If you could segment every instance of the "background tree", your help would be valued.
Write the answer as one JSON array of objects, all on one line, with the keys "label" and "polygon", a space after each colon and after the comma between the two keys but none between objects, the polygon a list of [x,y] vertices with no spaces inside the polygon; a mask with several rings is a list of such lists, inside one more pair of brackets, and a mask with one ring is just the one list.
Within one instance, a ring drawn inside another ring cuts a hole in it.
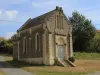
[{"label": "background tree", "polygon": [[12,41],[17,39],[18,38],[18,34],[14,34],[11,38],[12,39],[5,39],[1,41],[0,42],[0,53],[3,53],[12,54],[13,50],[13,45]]},{"label": "background tree", "polygon": [[13,46],[12,48],[13,45],[11,40],[9,39],[5,39],[1,41],[0,42],[0,52],[3,53],[7,53],[12,54],[13,50]]},{"label": "background tree", "polygon": [[89,52],[99,52],[100,54],[100,32],[97,32],[95,36],[90,42],[88,49]]},{"label": "background tree", "polygon": [[86,19],[86,17],[81,14],[80,14],[76,11],[75,10],[72,14],[72,17],[69,17],[69,21],[71,22],[73,29],[73,33],[72,31],[73,35],[73,43],[74,51],[86,51],[90,41],[95,35],[96,31],[96,29],[93,25],[91,21],[91,20]]},{"label": "background tree", "polygon": [[16,39],[18,36],[17,32],[16,34],[12,35],[11,40]]}]

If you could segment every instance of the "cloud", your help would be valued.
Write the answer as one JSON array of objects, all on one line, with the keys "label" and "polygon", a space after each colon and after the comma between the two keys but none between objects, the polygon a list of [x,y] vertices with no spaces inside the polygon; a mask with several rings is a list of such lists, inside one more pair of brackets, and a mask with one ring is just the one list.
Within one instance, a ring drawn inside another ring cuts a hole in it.
[{"label": "cloud", "polygon": [[7,32],[5,36],[6,39],[12,38],[10,37],[12,36],[17,32]]},{"label": "cloud", "polygon": [[2,14],[2,10],[0,10],[0,17]]},{"label": "cloud", "polygon": [[15,4],[21,4],[27,2],[29,0],[2,0],[0,3],[1,5],[5,4],[3,5]]},{"label": "cloud", "polygon": [[[99,24],[100,24],[100,18],[99,13],[100,13],[99,9],[100,5],[99,5],[100,1],[98,0],[99,1],[99,2],[95,1],[96,0],[87,0],[81,1],[83,0],[76,0],[78,1],[74,0],[2,0],[0,3],[0,19],[3,20],[1,19],[6,20],[21,21],[22,21],[22,22],[27,20],[29,17],[33,17],[32,18],[43,14],[44,13],[49,11],[53,9],[55,9],[56,6],[59,6],[63,8],[64,12],[66,15],[67,16],[72,16],[72,12],[75,10],[79,11],[79,13],[81,13],[87,17],[85,18],[88,18],[92,20],[94,24]],[[3,36],[6,35],[6,37],[8,37],[12,34],[13,34],[13,31],[16,31],[22,24],[23,23],[15,22],[10,22],[2,21],[1,23],[0,21],[0,26],[1,30],[0,28],[1,31],[0,31]],[[98,25],[99,27],[97,28],[100,28],[100,26]],[[12,32],[10,32],[11,30]]]},{"label": "cloud", "polygon": [[9,11],[5,11],[6,16],[11,20],[15,18],[18,14],[18,11],[14,10],[7,10]]},{"label": "cloud", "polygon": [[33,7],[46,7],[47,5],[47,7],[51,6],[55,6],[55,5],[59,4],[59,1],[49,0],[44,2],[43,1],[41,2],[32,2]]}]

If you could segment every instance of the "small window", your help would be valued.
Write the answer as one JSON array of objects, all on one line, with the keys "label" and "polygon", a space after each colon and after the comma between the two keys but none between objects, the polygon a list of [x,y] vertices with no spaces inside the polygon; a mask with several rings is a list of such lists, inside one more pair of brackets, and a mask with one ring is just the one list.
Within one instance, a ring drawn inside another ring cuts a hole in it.
[{"label": "small window", "polygon": [[40,40],[39,33],[36,33],[35,40],[35,49],[36,51],[40,49],[39,47],[40,45]]}]

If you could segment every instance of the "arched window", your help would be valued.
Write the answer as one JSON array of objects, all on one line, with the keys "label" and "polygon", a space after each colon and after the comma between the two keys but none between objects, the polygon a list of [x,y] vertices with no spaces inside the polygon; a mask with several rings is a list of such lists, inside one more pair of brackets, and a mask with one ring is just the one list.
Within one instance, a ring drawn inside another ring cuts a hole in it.
[{"label": "arched window", "polygon": [[61,16],[61,29],[63,29],[63,16]]},{"label": "arched window", "polygon": [[57,17],[55,15],[55,28],[57,28],[57,20],[56,19]]},{"label": "arched window", "polygon": [[57,20],[57,24],[56,22],[57,25],[55,26],[59,29],[63,29],[63,17],[60,12],[58,16],[57,14],[57,19],[56,17]]},{"label": "arched window", "polygon": [[35,40],[35,50],[39,50],[40,48],[39,49],[40,41],[39,33],[36,33]]},{"label": "arched window", "polygon": [[31,51],[32,47],[32,40],[30,36],[29,38],[29,48]]},{"label": "arched window", "polygon": [[59,16],[57,14],[57,28],[59,28]]},{"label": "arched window", "polygon": [[23,53],[26,53],[27,51],[27,41],[26,37],[24,37],[23,42]]}]

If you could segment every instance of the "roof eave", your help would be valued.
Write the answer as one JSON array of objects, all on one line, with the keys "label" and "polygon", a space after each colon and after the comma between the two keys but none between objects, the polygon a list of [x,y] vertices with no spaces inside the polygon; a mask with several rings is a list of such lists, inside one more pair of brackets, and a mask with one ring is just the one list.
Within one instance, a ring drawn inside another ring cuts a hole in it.
[{"label": "roof eave", "polygon": [[22,28],[32,20],[30,17],[18,30],[16,31],[18,32],[22,30]]}]

